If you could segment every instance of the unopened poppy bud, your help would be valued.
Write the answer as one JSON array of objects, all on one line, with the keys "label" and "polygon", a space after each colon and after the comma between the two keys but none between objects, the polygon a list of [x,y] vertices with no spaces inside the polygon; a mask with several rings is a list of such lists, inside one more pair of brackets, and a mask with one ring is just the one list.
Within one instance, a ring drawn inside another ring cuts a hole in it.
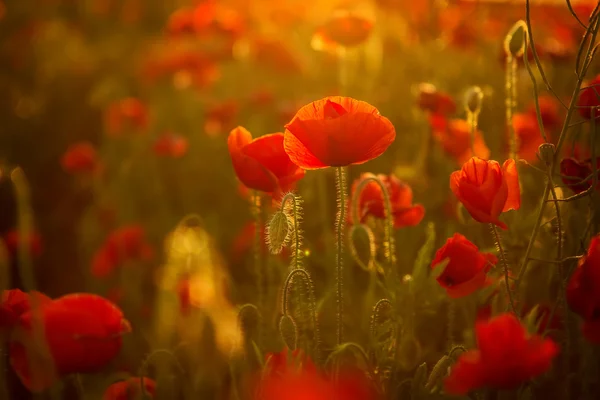
[{"label": "unopened poppy bud", "polygon": [[288,241],[290,231],[288,217],[284,212],[279,211],[274,214],[269,223],[266,230],[266,240],[272,254],[279,254]]},{"label": "unopened poppy bud", "polygon": [[538,148],[538,155],[539,159],[547,165],[553,164],[552,163],[554,158],[555,152],[555,145],[551,143],[542,143]]},{"label": "unopened poppy bud", "polygon": [[525,45],[527,38],[527,28],[526,23],[522,20],[515,23],[506,36],[504,42],[504,50],[507,55],[511,55],[513,57],[521,57],[524,53]]},{"label": "unopened poppy bud", "polygon": [[433,368],[430,374],[426,385],[426,389],[430,390],[434,389],[436,385],[438,385],[447,374],[450,367],[454,361],[451,357],[444,355]]},{"label": "unopened poppy bud", "polygon": [[469,88],[465,95],[465,109],[468,113],[477,114],[481,111],[482,103],[484,95],[482,89],[478,86],[474,86]]}]

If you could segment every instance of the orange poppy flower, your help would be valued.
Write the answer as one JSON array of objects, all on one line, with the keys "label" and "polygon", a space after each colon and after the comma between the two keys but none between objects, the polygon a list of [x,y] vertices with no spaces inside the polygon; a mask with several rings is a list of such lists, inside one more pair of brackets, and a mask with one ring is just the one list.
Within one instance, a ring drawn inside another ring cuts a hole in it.
[{"label": "orange poppy flower", "polygon": [[507,225],[499,220],[499,216],[502,212],[519,209],[521,203],[519,181],[515,161],[510,159],[505,162],[502,167],[497,161],[487,161],[474,156],[463,165],[461,170],[452,173],[450,179],[450,187],[452,191],[474,219],[479,222],[495,224],[503,229],[507,229]]},{"label": "orange poppy flower", "polygon": [[448,264],[444,268],[443,272],[437,278],[438,283],[446,290],[449,297],[454,298],[464,297],[486,286],[490,281],[487,277],[487,273],[498,261],[496,256],[490,253],[481,253],[476,245],[471,242],[463,235],[456,233],[436,252],[435,257],[431,265],[432,269],[445,260],[448,260]]},{"label": "orange poppy flower", "polygon": [[99,278],[108,277],[121,264],[130,261],[150,261],[153,257],[153,248],[146,242],[144,229],[138,225],[129,225],[120,228],[112,232],[106,239],[100,248],[95,254],[92,261],[91,271],[94,276]]},{"label": "orange poppy flower", "polygon": [[[41,391],[50,387],[59,377],[73,373],[85,373],[94,372],[104,367],[117,356],[121,348],[123,335],[131,331],[131,327],[120,309],[106,299],[92,294],[82,293],[63,296],[41,307],[41,321],[44,337],[51,360],[44,357],[35,345],[33,318],[35,314],[30,311],[21,316],[17,327],[19,334],[14,335],[9,347],[10,362],[22,383],[31,391]],[[52,360],[53,367],[47,363]]]},{"label": "orange poppy flower", "polygon": [[395,140],[396,134],[393,124],[386,118],[380,115],[379,111],[370,104],[347,97],[333,96],[321,99],[302,107],[285,127],[284,147],[292,162],[304,169],[315,169],[344,166],[364,163],[380,156],[391,144]]},{"label": "orange poppy flower", "polygon": [[291,185],[303,177],[306,172],[293,163],[284,150],[284,133],[275,133],[252,139],[251,133],[242,127],[237,127],[231,131],[228,140],[228,146],[234,169],[240,181],[249,188],[269,193],[285,191]]},{"label": "orange poppy flower", "polygon": [[183,156],[187,153],[189,145],[187,139],[183,136],[169,132],[166,132],[158,138],[154,144],[153,149],[156,155],[164,157],[179,158]]},{"label": "orange poppy flower", "polygon": [[[111,384],[106,390],[103,395],[102,400],[132,400],[140,398],[142,383],[142,379],[138,377],[132,377],[132,378]],[[144,377],[143,382],[145,394],[144,398],[152,398],[155,396],[156,388],[156,382],[149,378]]]},{"label": "orange poppy flower", "polygon": [[[380,174],[376,176],[385,186],[389,194],[394,227],[396,229],[407,226],[414,226],[421,222],[425,213],[425,208],[420,204],[413,205],[412,200],[413,196],[412,189],[393,175],[386,175]],[[361,192],[358,203],[361,217],[361,223],[369,214],[380,219],[385,219],[385,209],[383,195],[378,184],[374,182],[368,182]],[[370,177],[375,177],[375,175],[370,173],[364,173],[352,184],[352,196],[354,197],[358,184],[363,180]]]},{"label": "orange poppy flower", "polygon": [[513,127],[518,140],[518,156],[530,162],[536,161],[539,146],[544,143],[536,116],[528,113],[517,113],[513,115]]},{"label": "orange poppy flower", "polygon": [[135,98],[128,98],[112,103],[108,108],[105,115],[105,121],[107,132],[110,136],[120,136],[124,131],[131,130],[139,132],[147,128],[149,120],[148,111],[144,103]]},{"label": "orange poppy flower", "polygon": [[62,156],[61,163],[63,170],[68,173],[91,173],[95,171],[97,166],[97,156],[95,146],[88,141],[83,141],[71,145]]},{"label": "orange poppy flower", "polygon": [[471,149],[471,128],[468,122],[462,119],[455,119],[447,120],[444,116],[437,114],[430,115],[430,123],[435,140],[440,144],[445,153],[452,157],[460,164],[467,162],[473,155],[484,159],[488,159],[490,155],[490,151],[484,141],[481,131],[477,130],[475,134],[474,151],[474,155]]},{"label": "orange poppy flower", "polygon": [[353,12],[345,10],[341,10],[335,12],[328,22],[320,28],[317,32],[324,37],[342,46],[349,47],[353,47],[361,44],[367,40],[370,35],[373,28],[373,21],[366,18]]}]

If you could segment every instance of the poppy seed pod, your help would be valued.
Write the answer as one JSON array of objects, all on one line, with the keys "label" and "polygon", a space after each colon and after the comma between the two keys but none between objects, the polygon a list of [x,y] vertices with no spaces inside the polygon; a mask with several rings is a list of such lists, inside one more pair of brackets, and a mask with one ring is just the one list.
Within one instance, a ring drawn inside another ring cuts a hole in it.
[{"label": "poppy seed pod", "polygon": [[544,143],[539,146],[538,151],[538,158],[548,166],[552,164],[554,158],[555,152],[555,145],[551,143]]},{"label": "poppy seed pod", "polygon": [[467,113],[478,114],[481,110],[483,98],[484,95],[482,89],[478,86],[473,86],[467,90],[464,101],[465,109]]},{"label": "poppy seed pod", "polygon": [[272,217],[267,227],[266,234],[266,239],[272,254],[279,254],[289,239],[289,235],[290,231],[288,217],[284,212],[278,210]]}]

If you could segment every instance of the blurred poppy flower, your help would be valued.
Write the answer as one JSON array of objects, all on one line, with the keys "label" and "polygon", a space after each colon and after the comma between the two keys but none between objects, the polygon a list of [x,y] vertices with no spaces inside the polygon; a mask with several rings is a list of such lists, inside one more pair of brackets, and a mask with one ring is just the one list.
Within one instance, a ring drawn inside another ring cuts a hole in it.
[{"label": "blurred poppy flower", "polygon": [[[540,109],[540,114],[547,135],[551,137],[550,133],[554,132],[558,129],[561,128],[562,120],[558,103],[554,97],[547,95],[542,95],[538,97],[538,102]],[[535,104],[532,104],[527,108],[526,113],[536,118],[537,118],[537,114]]]},{"label": "blurred poppy flower", "polygon": [[[566,158],[561,161],[560,166],[561,178],[564,184],[577,194],[586,191],[592,186],[594,173],[591,158],[584,161],[580,161],[574,158]],[[600,182],[600,156],[596,160],[597,182]],[[595,189],[600,190],[600,184]]]},{"label": "blurred poppy flower", "polygon": [[49,297],[42,293],[37,291],[32,291],[27,293],[18,289],[4,290],[2,293],[0,305],[0,332],[6,329],[10,329],[16,325],[21,315],[27,313],[32,308],[32,297],[36,297],[33,300],[33,305],[42,307],[52,301]]},{"label": "blurred poppy flower", "polygon": [[519,209],[521,204],[519,181],[515,160],[507,160],[501,168],[497,161],[487,161],[474,156],[463,165],[461,170],[452,173],[450,179],[450,188],[457,198],[465,207],[471,216],[478,222],[495,224],[503,229],[507,229],[506,224],[499,220],[499,216],[502,212]]},{"label": "blurred poppy flower", "polygon": [[369,37],[374,25],[372,21],[354,12],[346,10],[337,10],[332,16],[323,26],[318,29],[318,33],[329,40],[345,47],[353,47],[364,43]]},{"label": "blurred poppy flower", "polygon": [[117,356],[121,348],[123,335],[131,331],[131,327],[119,308],[102,297],[92,294],[80,293],[63,296],[41,307],[41,325],[49,360],[36,338],[34,315],[31,311],[24,314],[20,317],[17,327],[19,333],[14,335],[9,347],[10,363],[21,381],[29,390],[37,392],[49,388],[58,377],[73,373],[86,373],[95,372],[103,368]]},{"label": "blurred poppy flower", "polygon": [[216,62],[204,54],[192,49],[182,49],[176,46],[158,49],[144,64],[142,73],[147,80],[151,83],[165,77],[170,77],[173,81],[174,86],[179,89],[185,89],[191,86],[200,89],[210,86],[220,78],[220,72]]},{"label": "blurred poppy flower", "polygon": [[153,248],[146,242],[144,229],[138,225],[126,225],[114,231],[107,237],[102,245],[95,254],[92,261],[91,272],[95,277],[102,278],[109,276],[120,264],[132,261],[150,261],[153,257]]},{"label": "blurred poppy flower", "polygon": [[261,37],[252,39],[250,45],[250,55],[254,61],[275,71],[281,73],[297,74],[302,73],[303,69],[299,59],[283,41],[277,39]]},{"label": "blurred poppy flower", "polygon": [[538,149],[541,144],[545,143],[541,133],[537,118],[536,116],[528,113],[514,113],[512,123],[518,142],[518,149],[517,153],[519,157],[528,161],[533,162],[538,160],[537,155]]},{"label": "blurred poppy flower", "polygon": [[[414,226],[421,222],[425,213],[425,208],[420,204],[412,205],[413,196],[412,189],[406,184],[393,175],[385,175],[383,174],[375,175],[371,173],[363,173],[359,178],[355,180],[352,186],[352,197],[354,197],[356,189],[362,180],[373,177],[378,178],[386,188],[390,199],[393,224],[396,229],[407,226]],[[362,190],[358,201],[359,213],[362,222],[370,215],[376,218],[385,219],[385,208],[383,194],[378,184],[374,182],[369,182]]]},{"label": "blurred poppy flower", "polygon": [[460,164],[464,164],[474,155],[483,159],[488,159],[490,155],[490,151],[484,141],[481,131],[477,130],[475,133],[475,141],[473,146],[475,155],[471,149],[471,128],[468,122],[462,119],[453,119],[449,120],[445,117],[439,114],[432,114],[429,120],[433,135],[435,139],[446,153],[453,158]]},{"label": "blurred poppy flower", "polygon": [[208,107],[205,113],[205,126],[204,126],[206,133],[210,136],[215,136],[232,129],[235,125],[235,119],[239,112],[239,105],[236,99],[229,99],[212,105]]},{"label": "blurred poppy flower", "polygon": [[364,163],[380,156],[391,144],[395,140],[396,134],[394,127],[388,119],[380,115],[376,108],[365,102],[346,97],[333,96],[324,98],[311,103],[301,108],[286,126],[284,147],[292,162],[304,169],[315,169],[344,166]]},{"label": "blurred poppy flower", "polygon": [[164,157],[179,158],[183,156],[187,153],[189,145],[187,139],[183,136],[170,132],[166,132],[159,137],[155,142],[153,148],[156,155]]},{"label": "blurred poppy flower", "polygon": [[264,107],[271,106],[275,101],[275,96],[273,92],[269,89],[265,88],[261,88],[252,92],[249,96],[248,100],[250,104],[260,109]]},{"label": "blurred poppy flower", "polygon": [[148,111],[146,105],[140,100],[136,98],[127,98],[113,103],[107,109],[105,115],[105,121],[107,132],[110,136],[119,136],[126,131],[133,131],[140,132],[147,128],[149,121]]},{"label": "blurred poppy flower", "polygon": [[196,34],[196,29],[194,21],[194,16],[193,9],[189,8],[182,8],[173,12],[169,17],[166,26],[166,31],[168,35],[173,36],[179,36],[192,34]]},{"label": "blurred poppy flower", "polygon": [[[101,400],[134,400],[140,398],[142,387],[142,379],[138,377],[132,377],[132,378],[111,384],[105,391]],[[155,396],[156,384],[154,380],[144,377],[143,383],[145,398],[149,397],[152,398]]]},{"label": "blurred poppy flower", "polygon": [[61,165],[64,171],[71,174],[82,173],[91,173],[96,170],[98,163],[96,149],[92,143],[84,141],[70,145],[61,158]]},{"label": "blurred poppy flower", "polygon": [[293,351],[286,347],[280,353],[267,353],[265,357],[265,362],[268,369],[269,369],[268,374],[271,376],[283,376],[288,373],[292,373],[302,371],[316,372],[317,368],[309,356],[305,354],[303,350],[299,349],[293,350]]},{"label": "blurred poppy flower", "polygon": [[[3,237],[4,243],[8,252],[9,257],[14,260],[18,257],[19,248],[21,241],[21,236],[18,230],[12,230],[5,233]],[[42,241],[41,236],[35,231],[30,233],[28,237],[24,238],[26,242],[26,246],[30,255],[34,257],[39,257],[43,250]]]},{"label": "blurred poppy flower", "polygon": [[491,282],[487,278],[487,273],[498,261],[496,256],[490,253],[480,253],[478,247],[471,242],[463,235],[456,233],[436,252],[435,257],[431,265],[432,269],[447,259],[449,263],[445,266],[443,271],[437,278],[438,283],[445,289],[451,298],[457,298],[466,296],[482,288]]},{"label": "blurred poppy flower", "polygon": [[292,162],[284,150],[284,135],[280,133],[268,134],[253,140],[249,131],[242,127],[238,127],[231,131],[228,140],[228,146],[234,169],[241,182],[249,188],[269,193],[285,191],[289,186],[303,177],[305,172]]},{"label": "blurred poppy flower", "polygon": [[600,319],[600,235],[596,235],[590,242],[586,256],[580,260],[577,268],[571,277],[567,286],[566,294],[567,302],[572,311],[578,314],[585,320]]},{"label": "blurred poppy flower", "polygon": [[555,342],[550,339],[545,339],[538,335],[529,336],[525,328],[513,314],[506,313],[493,318],[486,322],[477,322],[475,328],[478,348],[463,353],[450,371],[449,375],[444,382],[445,393],[456,395],[463,395],[473,390],[485,387],[497,389],[514,389],[523,383],[542,374],[551,368],[552,362],[559,350]]},{"label": "blurred poppy flower", "polygon": [[448,116],[456,112],[456,104],[452,96],[444,92],[438,91],[434,85],[427,83],[422,83],[418,85],[417,100],[417,104],[422,110],[443,116]]},{"label": "blurred poppy flower", "polygon": [[578,111],[583,118],[591,120],[593,111],[596,119],[600,118],[600,75],[598,75],[593,79],[580,91],[577,103]]}]

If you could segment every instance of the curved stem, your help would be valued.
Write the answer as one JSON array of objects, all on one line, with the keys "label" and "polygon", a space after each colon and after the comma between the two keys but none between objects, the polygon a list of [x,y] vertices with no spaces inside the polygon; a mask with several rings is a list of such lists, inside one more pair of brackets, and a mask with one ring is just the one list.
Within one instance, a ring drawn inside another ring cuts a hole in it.
[{"label": "curved stem", "polygon": [[517,318],[519,318],[519,314],[517,313],[515,305],[513,299],[509,281],[509,269],[504,250],[501,241],[500,235],[497,228],[495,224],[490,224],[491,230],[494,237],[499,254],[500,260],[503,266],[505,281],[505,286],[507,294],[509,300],[509,304],[510,308]]},{"label": "curved stem", "polygon": [[393,231],[392,208],[388,190],[379,178],[373,176],[364,178],[360,181],[353,195],[352,202],[352,219],[354,224],[359,224],[361,219],[360,212],[360,195],[369,183],[374,182],[379,186],[383,197],[385,217],[384,240],[384,252],[392,270],[395,270],[395,255],[394,240],[392,232]]},{"label": "curved stem", "polygon": [[285,213],[285,208],[288,201],[292,203],[292,211],[294,235],[294,239],[292,251],[293,252],[292,259],[292,270],[302,268],[302,254],[301,250],[302,236],[300,229],[299,219],[301,218],[301,214],[300,199],[295,194],[290,192],[285,195],[282,200],[280,210]]},{"label": "curved stem", "polygon": [[337,323],[336,340],[339,346],[343,341],[343,270],[344,234],[346,222],[346,210],[347,206],[346,201],[347,196],[346,191],[346,175],[344,167],[336,167],[336,182],[338,198],[338,211],[336,221],[336,235],[337,241],[336,264],[336,294],[337,312],[336,317]]},{"label": "curved stem", "polygon": [[[363,270],[367,271],[371,271],[376,269],[375,255],[376,253],[375,237],[369,227],[363,224],[356,224],[351,227],[349,235],[349,247],[350,253],[354,259],[354,260]],[[367,236],[369,243],[369,257],[368,264],[365,264],[358,254],[358,251],[354,243],[354,237],[355,233],[361,229]]]}]

